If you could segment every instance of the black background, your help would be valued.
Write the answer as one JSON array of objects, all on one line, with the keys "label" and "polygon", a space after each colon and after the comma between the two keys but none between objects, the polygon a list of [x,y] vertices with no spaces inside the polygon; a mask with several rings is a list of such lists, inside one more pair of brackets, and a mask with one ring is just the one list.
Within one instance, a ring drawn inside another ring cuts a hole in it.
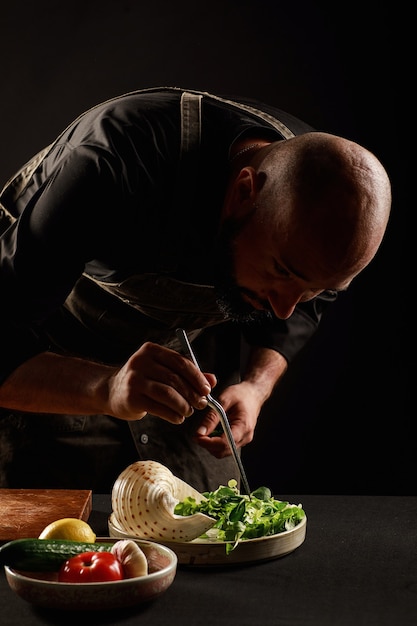
[{"label": "black background", "polygon": [[0,178],[3,182],[82,111],[103,100],[134,89],[166,85],[258,98],[300,117],[316,128],[354,139],[374,152],[386,166],[393,184],[393,212],[385,240],[376,258],[334,306],[311,345],[298,357],[259,420],[254,442],[244,449],[244,460],[251,485],[269,484],[275,493],[360,493],[413,494],[416,447],[411,425],[411,411],[407,412],[410,369],[404,323],[410,300],[402,288],[406,217],[403,160],[400,155],[400,111],[404,94],[395,81],[394,43],[401,34],[395,31],[392,8],[379,2],[374,7],[343,3],[300,2],[284,3],[277,0],[213,0],[209,2],[157,0],[145,2],[138,0],[40,0],[10,3],[1,12]]}]

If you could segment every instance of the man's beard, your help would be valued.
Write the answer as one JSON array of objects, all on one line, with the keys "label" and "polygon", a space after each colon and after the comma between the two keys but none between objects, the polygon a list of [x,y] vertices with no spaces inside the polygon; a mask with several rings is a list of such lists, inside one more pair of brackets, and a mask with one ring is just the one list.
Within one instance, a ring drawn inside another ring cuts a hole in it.
[{"label": "man's beard", "polygon": [[226,319],[240,324],[259,323],[272,320],[272,315],[269,311],[256,309],[242,298],[243,291],[234,278],[233,257],[233,252],[234,240],[245,224],[228,223],[223,225],[222,230],[215,247],[214,282],[217,306]]},{"label": "man's beard", "polygon": [[242,299],[239,287],[232,281],[228,282],[224,282],[215,285],[216,297],[216,302],[218,307],[225,319],[242,324],[256,323],[260,323],[272,320],[272,315],[269,311],[256,309]]}]

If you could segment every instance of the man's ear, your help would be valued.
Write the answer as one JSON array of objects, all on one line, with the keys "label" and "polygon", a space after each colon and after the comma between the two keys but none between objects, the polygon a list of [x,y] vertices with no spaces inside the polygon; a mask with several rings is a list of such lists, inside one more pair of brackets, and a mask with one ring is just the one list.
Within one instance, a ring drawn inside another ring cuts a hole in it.
[{"label": "man's ear", "polygon": [[232,187],[230,196],[234,214],[239,216],[241,218],[252,212],[257,194],[259,189],[259,175],[253,167],[248,166],[243,168],[242,168],[236,177]]}]

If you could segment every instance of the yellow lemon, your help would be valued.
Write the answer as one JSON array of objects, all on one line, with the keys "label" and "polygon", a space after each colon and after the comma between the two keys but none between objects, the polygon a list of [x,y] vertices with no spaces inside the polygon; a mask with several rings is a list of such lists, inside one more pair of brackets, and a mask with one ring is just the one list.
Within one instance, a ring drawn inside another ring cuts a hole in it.
[{"label": "yellow lemon", "polygon": [[53,522],[46,526],[39,536],[39,539],[61,539],[75,541],[94,543],[96,538],[96,535],[88,523],[78,518],[63,518]]}]

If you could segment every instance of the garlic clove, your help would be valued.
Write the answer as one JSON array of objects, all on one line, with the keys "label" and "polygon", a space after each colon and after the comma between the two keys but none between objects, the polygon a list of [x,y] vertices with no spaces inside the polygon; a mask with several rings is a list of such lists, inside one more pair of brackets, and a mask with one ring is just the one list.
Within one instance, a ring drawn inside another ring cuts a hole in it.
[{"label": "garlic clove", "polygon": [[148,563],[145,554],[135,541],[131,540],[118,540],[112,547],[111,551],[117,558],[122,565],[124,574],[124,578],[132,578],[148,575]]}]

